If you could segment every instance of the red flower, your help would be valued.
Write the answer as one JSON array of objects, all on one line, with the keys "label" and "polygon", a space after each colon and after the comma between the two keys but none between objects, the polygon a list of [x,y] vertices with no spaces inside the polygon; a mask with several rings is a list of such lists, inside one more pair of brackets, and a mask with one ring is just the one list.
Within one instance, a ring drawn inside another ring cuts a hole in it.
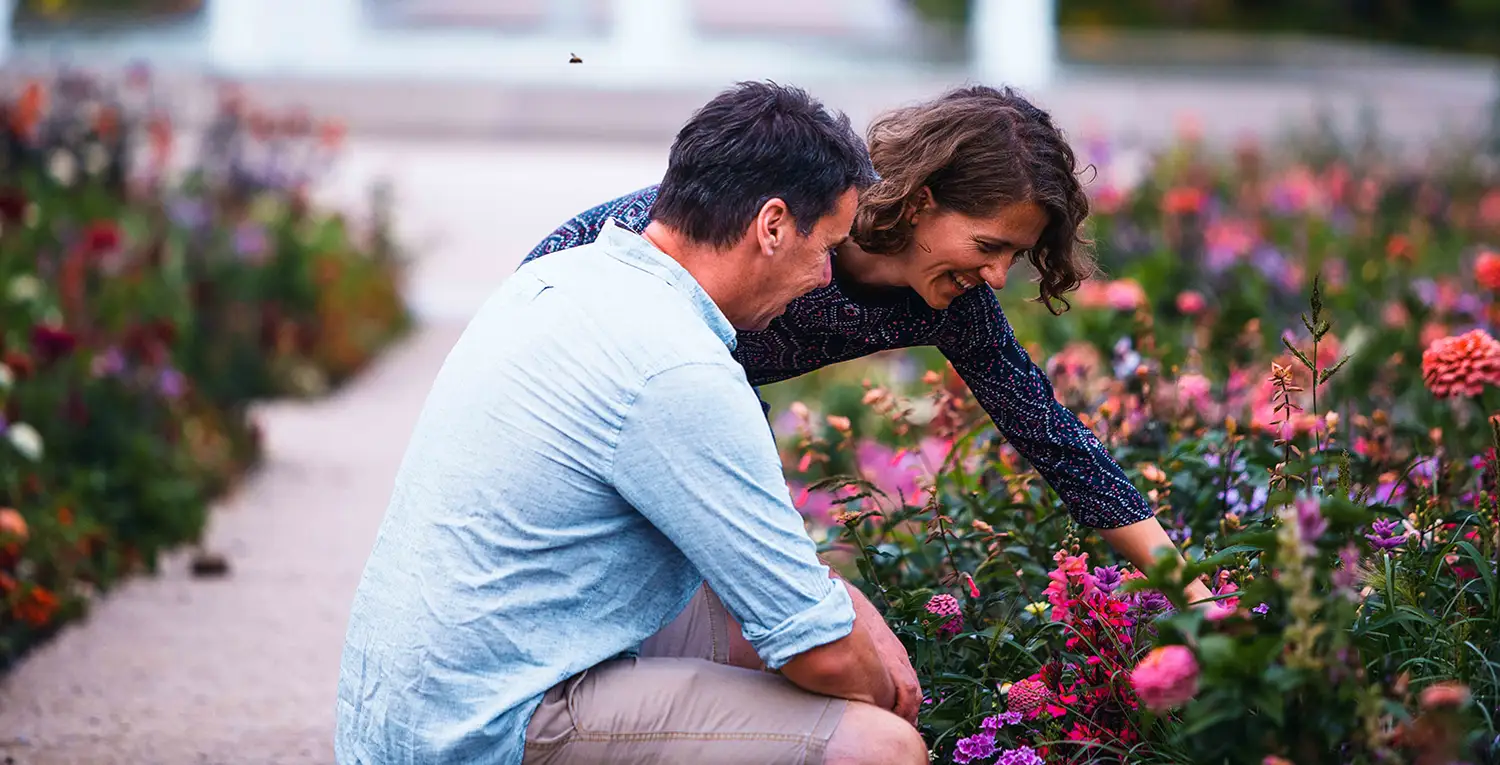
[{"label": "red flower", "polygon": [[1476,261],[1474,271],[1476,280],[1481,287],[1491,291],[1500,291],[1500,253],[1492,251],[1481,252]]},{"label": "red flower", "polygon": [[1475,329],[1462,335],[1441,338],[1432,343],[1423,353],[1422,364],[1423,379],[1434,395],[1440,398],[1479,396],[1486,384],[1500,384],[1500,343],[1482,329]]},{"label": "red flower", "polygon": [[60,327],[45,325],[38,325],[33,327],[31,337],[33,347],[37,354],[45,362],[50,362],[58,360],[70,354],[77,347],[77,338],[70,332]]},{"label": "red flower", "polygon": [[1192,187],[1177,187],[1167,191],[1162,197],[1162,207],[1165,212],[1172,215],[1193,214],[1200,212],[1206,203],[1206,193],[1200,189]]},{"label": "red flower", "polygon": [[8,224],[21,221],[24,217],[28,203],[27,198],[22,190],[9,188],[0,191],[0,223]]},{"label": "red flower", "polygon": [[91,223],[85,230],[81,242],[81,248],[84,253],[90,256],[97,256],[113,251],[119,247],[121,242],[121,235],[118,227],[113,221],[101,220]]},{"label": "red flower", "polygon": [[49,623],[58,606],[58,601],[55,595],[43,587],[32,587],[28,593],[18,602],[13,607],[13,613],[16,618],[34,627],[42,627]]}]

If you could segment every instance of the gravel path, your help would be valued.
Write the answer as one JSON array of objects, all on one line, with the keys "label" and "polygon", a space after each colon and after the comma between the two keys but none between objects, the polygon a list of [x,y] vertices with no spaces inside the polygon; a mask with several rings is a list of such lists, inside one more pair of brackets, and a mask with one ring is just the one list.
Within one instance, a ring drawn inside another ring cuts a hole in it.
[{"label": "gravel path", "polygon": [[274,404],[260,413],[270,455],[263,469],[214,512],[208,535],[209,546],[228,555],[232,574],[221,580],[192,579],[184,554],[167,558],[159,578],[133,580],[98,604],[90,616],[32,654],[0,687],[0,762],[28,765],[129,763],[133,765],[319,763],[332,762],[332,723],[339,657],[350,601],[387,499],[392,476],[430,382],[462,327],[451,323],[422,329],[337,397],[312,404]]}]

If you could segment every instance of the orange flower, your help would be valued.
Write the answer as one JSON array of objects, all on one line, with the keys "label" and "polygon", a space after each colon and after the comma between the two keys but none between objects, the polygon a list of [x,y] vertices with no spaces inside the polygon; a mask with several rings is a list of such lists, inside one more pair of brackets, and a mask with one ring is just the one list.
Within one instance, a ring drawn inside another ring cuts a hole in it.
[{"label": "orange flower", "polygon": [[1183,186],[1170,189],[1163,195],[1162,204],[1164,212],[1175,215],[1200,213],[1206,202],[1206,195],[1201,189]]},{"label": "orange flower", "polygon": [[42,627],[50,622],[58,607],[58,601],[55,595],[46,589],[38,586],[31,589],[13,608],[14,615],[20,620],[34,627]]},{"label": "orange flower", "polygon": [[1500,291],[1500,254],[1493,251],[1485,251],[1480,253],[1476,261],[1474,271],[1476,280],[1482,288],[1492,291]]},{"label": "orange flower", "polygon": [[1500,384],[1500,343],[1482,329],[1475,329],[1462,335],[1441,338],[1432,343],[1423,353],[1422,370],[1424,381],[1433,394],[1439,398],[1479,396],[1486,384]]},{"label": "orange flower", "polygon": [[1387,257],[1392,260],[1402,259],[1410,261],[1415,258],[1415,248],[1410,238],[1403,234],[1395,234],[1388,240],[1386,249]]}]

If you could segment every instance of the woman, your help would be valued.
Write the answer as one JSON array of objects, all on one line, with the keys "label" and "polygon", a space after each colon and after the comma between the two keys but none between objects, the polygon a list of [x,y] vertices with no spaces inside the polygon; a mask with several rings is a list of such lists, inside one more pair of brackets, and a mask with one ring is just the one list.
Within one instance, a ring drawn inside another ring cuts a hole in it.
[{"label": "woman", "polygon": [[[1060,495],[1077,523],[1097,529],[1113,549],[1139,567],[1150,565],[1155,549],[1174,546],[1144,499],[1093,433],[1055,399],[1051,383],[1016,339],[993,291],[1004,288],[1011,265],[1026,258],[1040,275],[1038,300],[1056,314],[1069,307],[1063,293],[1076,289],[1094,268],[1078,230],[1090,210],[1071,148],[1048,114],[1011,91],[978,86],[952,91],[933,101],[883,114],[868,129],[869,154],[881,180],[862,195],[850,242],[835,252],[833,282],[798,299],[764,331],[739,333],[735,355],[755,387],[784,380],[836,363],[891,349],[935,345],[950,361],[999,429]],[[638,233],[648,225],[657,188],[650,187],[588,210],[552,233],[525,260],[593,241],[607,217]],[[1187,590],[1190,601],[1211,597],[1207,587],[1197,581]]]}]

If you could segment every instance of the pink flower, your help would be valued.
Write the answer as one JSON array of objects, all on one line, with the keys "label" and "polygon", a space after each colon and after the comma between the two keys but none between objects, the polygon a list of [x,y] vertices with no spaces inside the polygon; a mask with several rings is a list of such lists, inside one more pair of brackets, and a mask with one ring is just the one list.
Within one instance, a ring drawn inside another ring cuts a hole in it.
[{"label": "pink flower", "polygon": [[809,488],[794,482],[788,482],[788,487],[795,507],[804,517],[820,526],[830,526],[835,525],[833,514],[839,507],[832,502],[834,498],[829,492],[823,491],[812,492]]},{"label": "pink flower", "polygon": [[953,635],[961,631],[963,622],[958,601],[952,595],[940,594],[932,597],[926,605],[926,610],[930,613],[946,619],[938,628],[938,635]]},{"label": "pink flower", "polygon": [[1040,710],[1052,695],[1048,688],[1039,680],[1028,678],[1012,684],[1007,695],[1007,711],[1029,716]]},{"label": "pink flower", "polygon": [[1172,708],[1187,702],[1197,693],[1199,670],[1196,660],[1190,649],[1180,645],[1172,645],[1155,648],[1131,671],[1130,678],[1133,687],[1143,703],[1152,710],[1160,711]]},{"label": "pink flower", "polygon": [[855,448],[855,459],[862,475],[892,499],[902,498],[908,504],[919,506],[926,502],[928,486],[935,472],[941,468],[952,447],[952,442],[934,438],[924,438],[917,451],[897,450],[873,440],[863,440]]},{"label": "pink flower", "polygon": [[1201,293],[1191,290],[1180,292],[1176,299],[1176,307],[1179,312],[1188,316],[1194,316],[1203,312],[1206,307],[1206,300]]},{"label": "pink flower", "polygon": [[1132,311],[1146,303],[1146,294],[1140,284],[1130,279],[1111,281],[1106,287],[1105,298],[1110,307],[1118,311]]},{"label": "pink flower", "polygon": [[1180,376],[1176,383],[1178,402],[1181,406],[1201,411],[1212,405],[1211,392],[1212,385],[1206,376],[1194,373],[1188,373]]}]

